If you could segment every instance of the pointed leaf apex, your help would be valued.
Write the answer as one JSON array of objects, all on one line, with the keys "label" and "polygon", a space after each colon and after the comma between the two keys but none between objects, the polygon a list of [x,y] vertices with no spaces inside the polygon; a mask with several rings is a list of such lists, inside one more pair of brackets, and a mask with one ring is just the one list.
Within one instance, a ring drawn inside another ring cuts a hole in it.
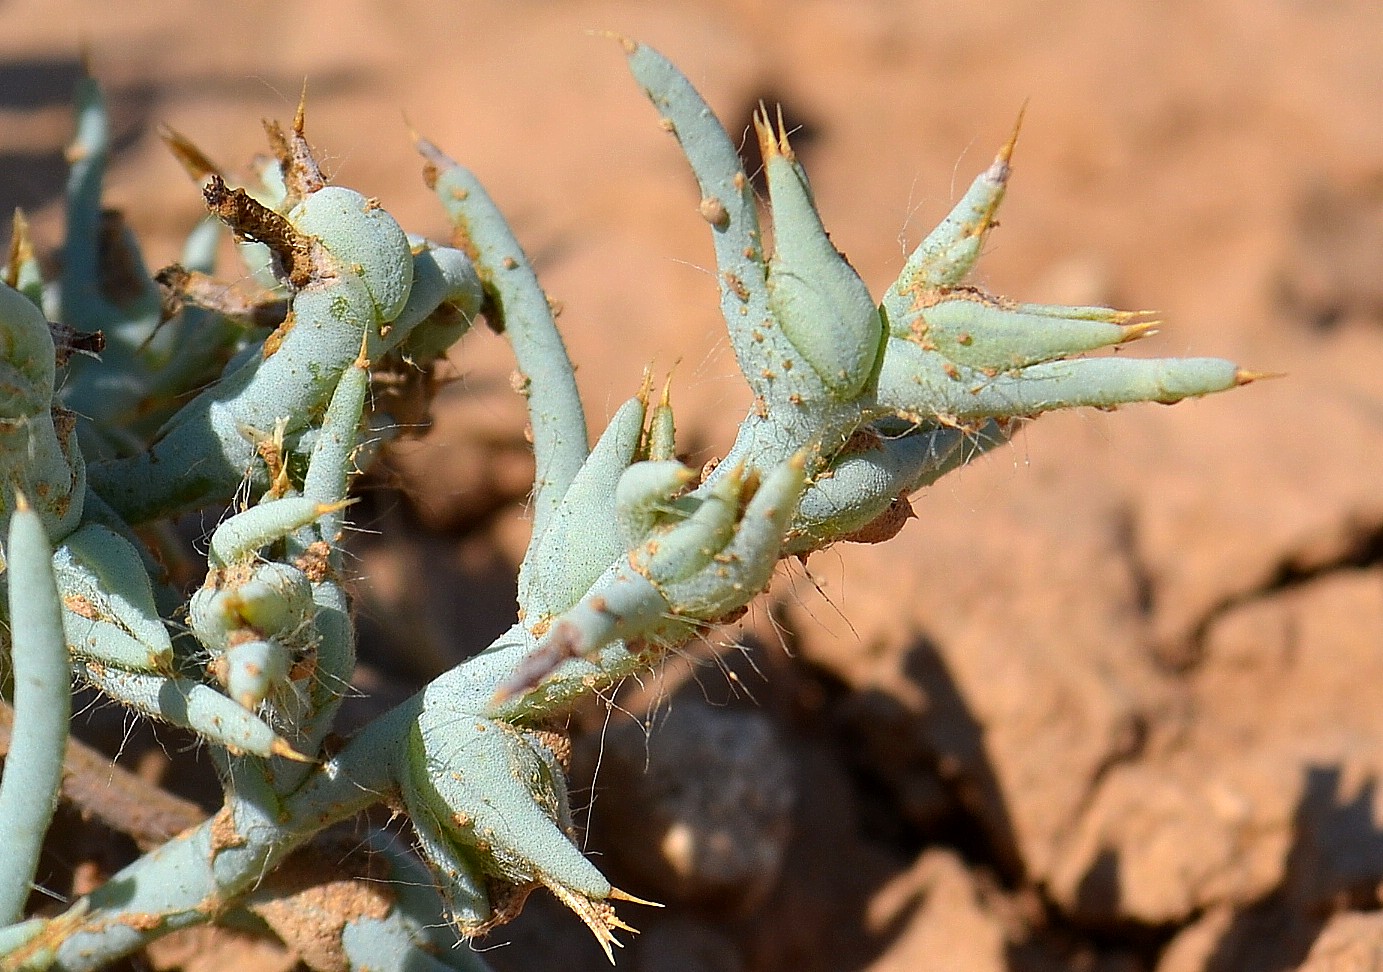
[{"label": "pointed leaf apex", "polygon": [[757,109],[753,114],[753,123],[758,141],[762,160],[766,166],[770,159],[777,157],[781,154],[778,138],[770,121],[766,105],[761,101]]},{"label": "pointed leaf apex", "polygon": [[353,505],[359,501],[359,497],[352,497],[340,501],[325,503],[318,503],[314,509],[314,514],[320,517],[336,512]]},{"label": "pointed leaf apex", "polygon": [[201,185],[212,176],[224,177],[220,168],[189,139],[168,125],[159,125],[159,136],[169,150],[193,180]]},{"label": "pointed leaf apex", "polygon": [[417,133],[413,133],[415,150],[428,162],[440,169],[448,169],[457,167],[457,163],[434,143],[427,138]]},{"label": "pointed leaf apex", "polygon": [[1137,321],[1123,325],[1123,335],[1120,339],[1120,343],[1127,343],[1157,334],[1161,321],[1155,320]]},{"label": "pointed leaf apex", "polygon": [[1270,380],[1288,377],[1286,372],[1255,372],[1241,369],[1235,372],[1235,384],[1239,386],[1246,385],[1261,380]]},{"label": "pointed leaf apex", "polygon": [[5,284],[14,289],[21,289],[21,271],[24,265],[34,259],[34,252],[27,218],[21,208],[16,207],[12,219],[12,232],[8,253]]},{"label": "pointed leaf apex", "polygon": [[640,45],[635,41],[627,36],[614,31],[605,31],[602,35],[614,40],[620,44],[626,55],[632,55],[637,51]]},{"label": "pointed leaf apex", "polygon": [[1027,108],[1026,99],[1020,109],[1010,136],[998,152],[994,161],[983,176],[994,188],[988,206],[982,214],[982,219],[979,225],[979,235],[983,236],[994,224],[994,216],[1003,198],[1003,191],[1011,175],[1012,168],[1011,162]]},{"label": "pointed leaf apex", "polygon": [[659,902],[643,899],[623,891],[618,888],[612,887],[607,897],[610,900],[623,901],[646,906],[664,909],[665,905]]},{"label": "pointed leaf apex", "polygon": [[1025,99],[1020,109],[1010,136],[997,155],[994,164],[994,168],[1002,167],[1002,179],[1006,180],[1011,164],[1012,155],[1018,139],[1029,102]]},{"label": "pointed leaf apex", "polygon": [[296,109],[293,124],[293,131],[297,136],[303,137],[305,133],[305,113],[308,84],[307,78],[305,76],[300,93],[300,99]]},{"label": "pointed leaf apex", "polygon": [[754,114],[753,119],[761,151],[761,155],[765,164],[772,158],[780,157],[789,162],[795,162],[795,154],[790,143],[781,105],[776,105],[776,122],[770,118],[767,107],[762,100]]},{"label": "pointed leaf apex", "polygon": [[276,737],[271,744],[270,749],[273,754],[296,762],[309,763],[315,762],[312,758],[299,752],[280,737]]},{"label": "pointed leaf apex", "polygon": [[287,203],[294,206],[326,185],[327,181],[313,155],[304,134],[306,83],[290,130],[286,134],[275,120],[264,119],[264,125],[273,153],[279,164],[287,192]]},{"label": "pointed leaf apex", "polygon": [[795,155],[790,144],[788,131],[784,119],[782,105],[778,104],[776,108],[776,116],[779,146],[780,153],[790,162],[795,161]]}]

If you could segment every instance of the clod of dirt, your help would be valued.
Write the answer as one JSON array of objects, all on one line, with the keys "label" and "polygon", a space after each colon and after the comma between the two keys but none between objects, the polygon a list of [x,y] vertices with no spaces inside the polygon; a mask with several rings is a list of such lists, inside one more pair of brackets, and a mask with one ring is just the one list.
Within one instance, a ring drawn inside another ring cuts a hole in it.
[{"label": "clod of dirt", "polygon": [[1383,251],[1383,169],[1348,183],[1323,181],[1304,190],[1298,203],[1292,248],[1281,270],[1282,298],[1289,312],[1322,329],[1353,317],[1383,322],[1383,274],[1379,274],[1379,256]]},{"label": "clod of dirt", "polygon": [[1209,963],[1223,940],[1234,919],[1234,911],[1227,907],[1218,907],[1210,910],[1198,920],[1182,929],[1165,947],[1156,966],[1156,972],[1206,972],[1210,967]]},{"label": "clod of dirt", "polygon": [[[930,514],[922,543],[909,543],[908,531],[888,546],[846,548],[810,562],[816,584],[841,606],[824,602],[811,584],[797,584],[785,616],[805,658],[833,674],[857,693],[893,698],[896,729],[917,755],[928,754],[950,793],[978,825],[1001,872],[1014,880],[1048,878],[1093,786],[1113,765],[1137,755],[1152,715],[1168,705],[1168,687],[1143,651],[1137,578],[1125,561],[1117,511],[1110,499],[1087,485],[1081,470],[1066,468],[1061,489],[1032,493],[990,511],[991,529],[979,535],[958,518]],[[1003,477],[1002,460],[966,472],[973,479]],[[844,562],[850,576],[869,580],[838,587],[839,568],[832,560]],[[890,781],[890,768],[880,765],[874,775]],[[936,503],[935,494],[923,494],[922,504]]]},{"label": "clod of dirt", "polygon": [[174,932],[157,940],[147,947],[146,954],[150,967],[156,970],[179,970],[183,972],[220,972],[227,969],[254,969],[260,972],[288,972],[301,967],[298,957],[282,944],[260,935],[254,935],[212,925],[206,925]]},{"label": "clod of dirt", "polygon": [[1359,913],[1351,912],[1338,915],[1331,919],[1316,941],[1305,961],[1299,968],[1299,972],[1379,972],[1383,965],[1383,912]]},{"label": "clod of dirt", "polygon": [[437,394],[432,407],[432,428],[420,437],[400,437],[386,450],[387,476],[395,481],[424,528],[439,532],[456,532],[479,526],[506,506],[526,496],[532,487],[533,461],[531,450],[522,433],[526,419],[523,399],[502,382],[480,375],[451,383]]},{"label": "clod of dirt", "polygon": [[1162,924],[1189,921],[1196,912],[1227,905],[1245,910],[1271,894],[1285,895],[1305,915],[1327,914],[1343,901],[1375,902],[1383,871],[1383,803],[1376,783],[1383,774],[1383,720],[1373,695],[1383,676],[1383,570],[1340,570],[1226,612],[1208,631],[1204,659],[1189,681],[1193,722],[1164,750],[1110,772],[1098,787],[1055,872],[1050,889],[1061,907],[1079,922],[1096,925],[1122,921]]},{"label": "clod of dirt", "polygon": [[791,815],[796,796],[791,761],[767,715],[759,711],[716,708],[689,697],[677,698],[664,717],[656,721],[650,734],[632,722],[614,726],[604,736],[595,777],[591,830],[592,843],[606,849],[612,863],[642,895],[661,900],[713,905],[737,914],[752,910],[775,885],[791,831]]},{"label": "clod of dirt", "polygon": [[1251,901],[1271,891],[1282,880],[1291,827],[1293,803],[1300,793],[1300,782],[1283,778],[1281,763],[1268,757],[1209,764],[1200,752],[1182,758],[1116,768],[1099,788],[1091,807],[1083,816],[1051,883],[1051,892],[1063,911],[1080,923],[1098,927],[1131,920],[1155,926],[1182,921],[1211,903]]},{"label": "clod of dirt", "polygon": [[918,968],[919,958],[924,956],[928,972],[1006,972],[1006,934],[1001,922],[985,908],[974,875],[957,855],[944,849],[926,850],[910,870],[883,887],[870,905],[866,920],[876,929],[902,926],[883,955],[869,966],[869,972],[909,972]]}]

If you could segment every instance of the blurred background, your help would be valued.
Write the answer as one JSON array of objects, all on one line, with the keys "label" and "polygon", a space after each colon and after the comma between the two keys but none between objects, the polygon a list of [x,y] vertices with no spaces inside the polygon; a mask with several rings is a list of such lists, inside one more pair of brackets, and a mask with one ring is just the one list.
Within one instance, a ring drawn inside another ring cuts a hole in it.
[{"label": "blurred background", "polygon": [[[24,207],[41,250],[58,246],[71,86],[85,58],[109,95],[118,146],[106,191],[143,240],[151,268],[170,262],[201,211],[199,194],[156,136],[166,123],[235,172],[264,147],[260,118],[290,118],[306,83],[308,134],[334,179],[378,198],[411,230],[446,238],[448,227],[422,182],[409,125],[479,174],[506,213],[556,301],[595,430],[637,388],[645,366],[671,376],[681,446],[696,465],[723,451],[748,403],[718,318],[710,248],[690,174],[601,30],[652,43],[681,66],[736,135],[759,100],[782,104],[831,235],[877,294],[993,154],[1027,104],[1009,195],[974,282],[1019,299],[1157,310],[1162,330],[1130,353],[1221,356],[1283,377],[1200,402],[1048,417],[914,501],[918,519],[886,546],[846,546],[785,567],[762,607],[606,710],[576,713],[575,777],[591,814],[588,845],[618,886],[670,906],[625,917],[645,930],[619,957],[638,972],[1077,969],[1113,972],[1376,968],[1383,941],[1383,485],[1383,8],[1369,0],[963,1],[692,0],[675,4],[521,0],[117,3],[5,0],[0,4],[0,208]],[[513,571],[528,537],[523,502],[532,475],[503,342],[476,332],[456,350],[430,435],[398,444],[373,473],[356,548],[365,646],[360,717],[487,643],[513,619]],[[573,917],[535,894],[524,917],[480,943],[497,969],[606,968],[601,952]],[[195,951],[169,942],[147,960],[163,968],[293,967],[292,955],[238,955],[203,942]]]}]

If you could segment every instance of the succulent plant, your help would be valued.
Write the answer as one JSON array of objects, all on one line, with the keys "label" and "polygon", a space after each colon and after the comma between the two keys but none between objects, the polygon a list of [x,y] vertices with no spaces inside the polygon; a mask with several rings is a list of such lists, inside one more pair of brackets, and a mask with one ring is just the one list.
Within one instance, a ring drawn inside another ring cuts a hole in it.
[{"label": "succulent plant", "polygon": [[[613,905],[639,899],[615,888],[575,844],[558,715],[718,623],[736,618],[769,584],[778,560],[843,542],[889,539],[911,514],[907,496],[1006,439],[1020,421],[1053,409],[1181,399],[1229,389],[1252,378],[1227,360],[1080,356],[1147,335],[1147,319],[1107,308],[1017,304],[966,284],[1009,180],[1011,140],[913,255],[879,304],[828,238],[780,117],[756,116],[772,215],[772,245],[765,239],[754,190],[726,133],[686,79],[652,48],[622,40],[630,68],[691,163],[716,252],[722,311],[754,404],[721,462],[701,471],[679,462],[668,394],[655,402],[646,379],[591,447],[570,360],[525,253],[475,176],[420,139],[426,177],[456,230],[448,246],[409,236],[374,199],[325,180],[305,139],[302,110],[289,129],[268,126],[274,157],[254,186],[235,186],[182,136],[167,140],[202,186],[211,218],[192,232],[182,263],[150,277],[132,237],[101,211],[100,189],[108,148],[103,102],[93,82],[81,83],[61,279],[46,284],[18,220],[0,299],[5,381],[0,389],[0,523],[5,539],[5,690],[13,705],[14,736],[0,787],[0,967],[93,969],[173,930],[254,911],[262,916],[297,899],[264,877],[333,824],[381,802],[405,813],[430,880],[337,916],[317,967],[483,968],[475,954],[454,944],[511,918],[531,891],[544,886],[586,922],[608,955],[623,922]],[[528,405],[536,460],[531,542],[519,572],[519,620],[488,647],[331,752],[324,744],[355,665],[355,638],[340,560],[352,480],[388,417],[371,413],[371,383],[403,368],[429,369],[480,318],[512,344]],[[23,916],[39,848],[58,796],[73,677],[140,714],[191,730],[215,753],[226,800],[215,816],[154,849],[55,917]],[[229,512],[210,538],[204,582],[186,597],[160,567],[170,517],[206,507]],[[262,292],[210,285],[219,224],[229,228]],[[380,837],[377,852],[396,873],[416,873],[419,860]],[[118,298],[102,283],[123,272]]]}]

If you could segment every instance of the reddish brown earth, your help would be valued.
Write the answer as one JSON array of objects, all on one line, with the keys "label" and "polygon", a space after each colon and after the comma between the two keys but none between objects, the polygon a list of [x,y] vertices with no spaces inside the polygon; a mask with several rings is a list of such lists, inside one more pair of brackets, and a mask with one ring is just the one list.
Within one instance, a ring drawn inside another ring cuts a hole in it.
[{"label": "reddish brown earth", "polygon": [[[0,203],[27,207],[45,246],[56,242],[67,93],[82,45],[110,91],[120,140],[109,192],[147,240],[151,264],[173,260],[199,199],[154,135],[165,121],[229,164],[260,149],[260,116],[289,116],[307,78],[310,134],[339,180],[377,196],[412,229],[444,236],[402,118],[477,171],[507,212],[555,298],[594,422],[635,390],[646,365],[673,372],[680,433],[697,462],[724,448],[747,403],[717,318],[710,250],[686,168],[598,29],[633,34],[672,55],[733,127],[762,99],[783,102],[832,235],[877,293],[1028,107],[1009,198],[978,277],[986,288],[1025,299],[1157,308],[1166,325],[1135,353],[1221,355],[1286,377],[1201,402],[1049,417],[916,500],[918,520],[888,545],[835,549],[782,573],[765,606],[716,642],[748,645],[716,666],[670,670],[647,737],[636,718],[585,713],[576,769],[595,806],[589,841],[618,885],[670,907],[625,915],[646,931],[620,955],[620,967],[649,972],[1068,969],[1131,972],[1383,969],[1383,223],[1383,12],[1370,0],[1169,0],[1163,3],[757,2],[369,3],[118,4],[13,0],[0,6]],[[385,538],[360,544],[370,683],[397,693],[488,641],[512,617],[512,569],[525,541],[523,417],[502,343],[479,333],[460,346],[432,435],[395,452],[371,504]],[[604,969],[604,959],[576,920],[536,895],[523,918],[485,941],[496,969]],[[222,943],[254,968],[272,960]]]}]

